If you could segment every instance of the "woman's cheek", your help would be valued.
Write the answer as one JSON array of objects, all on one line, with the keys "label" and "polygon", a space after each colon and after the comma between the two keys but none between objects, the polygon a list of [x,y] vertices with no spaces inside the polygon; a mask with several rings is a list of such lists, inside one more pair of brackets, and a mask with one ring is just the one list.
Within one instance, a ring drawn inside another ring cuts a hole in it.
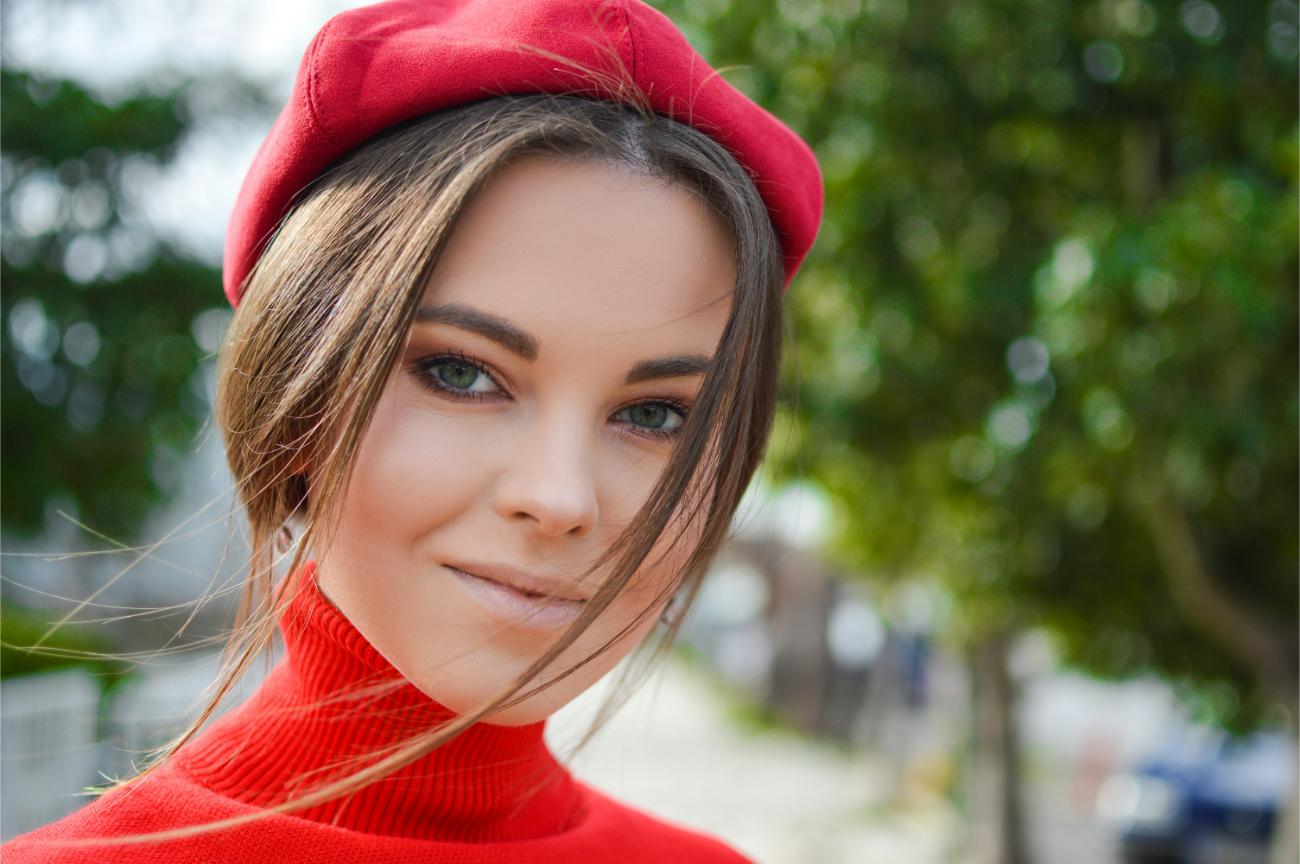
[{"label": "woman's cheek", "polygon": [[[390,574],[398,585],[404,578],[420,580],[429,575],[422,570],[429,552],[471,554],[472,550],[430,549],[428,544],[442,536],[441,530],[471,511],[490,468],[488,454],[494,451],[487,445],[480,418],[453,410],[441,410],[435,397],[412,383],[399,381],[392,383],[381,397],[362,441],[348,493],[343,529],[351,533],[353,548],[363,555],[390,562],[399,569]],[[403,612],[440,605],[432,600],[426,604],[410,602]]]},{"label": "woman's cheek", "polygon": [[613,431],[612,426],[604,438],[601,457],[596,464],[596,480],[600,503],[602,520],[615,530],[624,529],[633,522],[653,491],[668,461],[669,449],[643,445],[629,438],[627,433]]},{"label": "woman's cheek", "polygon": [[366,506],[393,524],[426,523],[430,527],[450,519],[476,500],[492,469],[502,434],[500,417],[439,409],[429,403],[430,396],[399,394],[388,400],[381,400],[363,445],[358,464]]}]

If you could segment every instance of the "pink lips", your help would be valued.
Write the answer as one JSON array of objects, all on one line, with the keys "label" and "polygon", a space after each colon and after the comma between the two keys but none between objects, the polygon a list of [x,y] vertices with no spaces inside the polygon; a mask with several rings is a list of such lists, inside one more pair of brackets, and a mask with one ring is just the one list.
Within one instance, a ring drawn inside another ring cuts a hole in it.
[{"label": "pink lips", "polygon": [[583,601],[547,598],[529,594],[503,584],[448,565],[444,565],[456,578],[458,585],[491,616],[526,629],[546,630],[558,628],[572,622],[581,612],[584,605]]},{"label": "pink lips", "polygon": [[503,564],[456,560],[443,562],[444,566],[512,588],[526,594],[547,595],[560,599],[582,602],[588,599],[579,592],[572,583],[571,578],[527,571]]}]

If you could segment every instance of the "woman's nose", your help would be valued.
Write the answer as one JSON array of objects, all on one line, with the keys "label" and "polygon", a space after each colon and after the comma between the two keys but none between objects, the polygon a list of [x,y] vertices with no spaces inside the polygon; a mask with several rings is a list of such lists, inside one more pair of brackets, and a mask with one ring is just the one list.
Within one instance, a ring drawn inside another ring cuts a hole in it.
[{"label": "woman's nose", "polygon": [[533,444],[521,443],[512,456],[512,461],[497,487],[494,504],[497,514],[512,522],[526,522],[537,532],[549,537],[569,536],[582,537],[592,530],[598,518],[598,505],[593,467],[595,442],[574,429],[573,425],[551,424],[551,428],[538,431],[532,438]]}]

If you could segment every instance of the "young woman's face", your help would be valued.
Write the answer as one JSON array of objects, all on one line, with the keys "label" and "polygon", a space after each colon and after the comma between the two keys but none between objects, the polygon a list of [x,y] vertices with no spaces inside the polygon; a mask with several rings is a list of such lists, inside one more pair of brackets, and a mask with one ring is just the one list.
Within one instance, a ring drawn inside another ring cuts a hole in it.
[{"label": "young woman's face", "polygon": [[[426,288],[406,349],[390,377],[361,445],[336,532],[319,552],[321,589],[400,672],[434,699],[456,712],[469,710],[505,686],[559,638],[576,603],[514,618],[492,604],[519,598],[493,580],[527,577],[552,582],[564,597],[591,597],[602,576],[579,577],[625,528],[646,499],[665,465],[726,324],[736,269],[729,235],[720,220],[684,188],[608,166],[532,156],[514,161],[491,180],[463,214]],[[658,561],[663,541],[624,592],[542,675],[546,682],[609,641],[651,603],[656,590],[675,581],[688,547]],[[537,722],[563,706],[609,671],[653,628],[660,607],[596,661],[488,721],[508,725]]]}]

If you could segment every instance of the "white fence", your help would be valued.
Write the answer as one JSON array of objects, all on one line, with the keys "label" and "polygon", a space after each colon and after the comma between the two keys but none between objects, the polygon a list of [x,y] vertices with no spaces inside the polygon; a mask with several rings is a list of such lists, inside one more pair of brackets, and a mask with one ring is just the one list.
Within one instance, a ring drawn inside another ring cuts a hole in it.
[{"label": "white fence", "polygon": [[102,748],[97,736],[100,688],[93,674],[80,668],[69,669],[9,679],[0,684],[0,834],[4,839],[33,829],[79,808],[87,799],[77,795],[84,787],[95,782]]},{"label": "white fence", "polygon": [[[0,681],[0,841],[49,823],[86,804],[92,797],[80,794],[87,786],[103,784],[110,777],[129,776],[149,749],[160,744],[179,731],[188,718],[196,716],[200,698],[219,670],[216,651],[169,660],[156,660],[111,692],[101,709],[100,687],[93,674],[79,667],[18,677]],[[261,680],[265,669],[259,660],[223,702],[219,714],[242,701]]]}]

